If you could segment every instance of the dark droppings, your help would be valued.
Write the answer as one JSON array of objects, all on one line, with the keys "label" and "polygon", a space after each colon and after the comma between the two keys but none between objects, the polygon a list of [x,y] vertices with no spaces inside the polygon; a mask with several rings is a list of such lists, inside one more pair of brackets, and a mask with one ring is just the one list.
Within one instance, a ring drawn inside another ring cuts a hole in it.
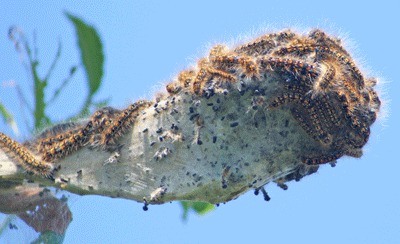
[{"label": "dark droppings", "polygon": [[230,125],[230,127],[235,127],[239,125],[239,122],[232,122]]},{"label": "dark droppings", "polygon": [[213,143],[216,143],[217,139],[217,136],[213,136],[213,140],[212,138]]}]

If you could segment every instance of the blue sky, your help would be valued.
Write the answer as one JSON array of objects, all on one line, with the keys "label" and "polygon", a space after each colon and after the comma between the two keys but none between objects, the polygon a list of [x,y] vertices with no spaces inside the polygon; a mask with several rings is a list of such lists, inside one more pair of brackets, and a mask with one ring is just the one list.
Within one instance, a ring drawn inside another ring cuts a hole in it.
[{"label": "blue sky", "polygon": [[[268,202],[250,192],[237,199],[221,206],[206,216],[191,215],[186,223],[181,221],[181,209],[178,203],[153,206],[146,212],[142,211],[142,205],[133,201],[94,196],[74,197],[70,205],[74,216],[65,237],[65,243],[87,242],[92,243],[126,242],[147,243],[264,242],[277,243],[397,243],[400,239],[400,197],[397,178],[400,167],[397,157],[400,119],[398,113],[400,102],[396,92],[400,92],[398,79],[400,50],[398,46],[399,35],[398,26],[400,5],[395,1],[377,1],[371,4],[364,1],[242,1],[238,4],[231,1],[211,1],[205,0],[194,3],[187,1],[104,1],[100,4],[95,1],[40,1],[30,2],[3,0],[0,5],[0,101],[14,111],[19,109],[15,90],[6,85],[11,79],[19,83],[27,93],[31,90],[28,77],[11,42],[7,38],[7,30],[12,24],[21,27],[29,37],[36,30],[42,75],[47,69],[61,39],[63,47],[61,59],[53,77],[53,82],[57,84],[65,77],[70,66],[76,64],[79,59],[73,27],[62,12],[67,11],[79,16],[96,27],[103,41],[105,56],[105,74],[99,98],[111,98],[111,106],[124,107],[131,102],[144,97],[150,98],[166,82],[178,72],[204,54],[210,45],[222,42],[229,42],[270,30],[289,28],[307,30],[313,27],[318,27],[347,38],[346,42],[362,66],[362,70],[385,81],[380,90],[384,93],[386,112],[373,126],[370,140],[361,159],[341,158],[336,167],[324,166],[317,173],[297,183],[289,183],[289,189],[284,191],[271,184],[266,187],[272,200]],[[50,111],[53,118],[60,120],[75,113],[82,102],[85,93],[84,74],[80,72]],[[18,137],[0,120],[0,131],[8,133],[21,140],[29,136],[23,124],[23,119],[21,115],[16,117],[23,135]]]}]

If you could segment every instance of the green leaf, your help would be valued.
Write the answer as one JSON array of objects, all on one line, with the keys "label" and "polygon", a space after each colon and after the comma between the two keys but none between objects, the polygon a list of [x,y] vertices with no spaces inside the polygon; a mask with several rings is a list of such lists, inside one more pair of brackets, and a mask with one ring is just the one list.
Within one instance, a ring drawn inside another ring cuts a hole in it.
[{"label": "green leaf", "polygon": [[188,215],[189,211],[193,210],[193,211],[199,215],[204,215],[211,211],[215,209],[215,206],[212,204],[204,202],[183,201],[182,201],[181,202],[183,209],[183,213],[182,218],[183,220],[187,220]]},{"label": "green leaf", "polygon": [[0,113],[1,117],[3,117],[4,122],[8,124],[11,127],[15,134],[19,134],[18,128],[16,123],[11,113],[8,112],[8,111],[3,104],[0,103]]},{"label": "green leaf", "polygon": [[38,67],[39,63],[34,56],[33,58],[28,42],[25,42],[25,46],[29,59],[29,64],[33,79],[34,83],[34,102],[35,106],[33,116],[34,114],[34,127],[37,131],[51,124],[50,119],[46,116],[45,112],[46,106],[44,99],[45,95],[44,91],[47,85],[47,81],[40,78],[38,73]]},{"label": "green leaf", "polygon": [[47,244],[48,243],[56,244],[60,243],[59,244],[63,243],[64,237],[64,235],[61,235],[52,231],[45,231],[41,233],[41,234],[37,239],[31,242],[31,244],[39,244],[43,243]]},{"label": "green leaf", "polygon": [[204,215],[209,212],[213,210],[214,210],[215,206],[212,204],[204,202],[193,202],[192,205],[193,210],[198,214],[200,215]]},{"label": "green leaf", "polygon": [[89,89],[89,97],[92,97],[98,90],[100,86],[103,75],[103,69],[104,59],[102,43],[100,38],[95,28],[87,24],[80,19],[76,17],[69,13],[65,13],[68,18],[74,25],[78,38],[78,44],[80,49],[81,59],[88,79]]}]

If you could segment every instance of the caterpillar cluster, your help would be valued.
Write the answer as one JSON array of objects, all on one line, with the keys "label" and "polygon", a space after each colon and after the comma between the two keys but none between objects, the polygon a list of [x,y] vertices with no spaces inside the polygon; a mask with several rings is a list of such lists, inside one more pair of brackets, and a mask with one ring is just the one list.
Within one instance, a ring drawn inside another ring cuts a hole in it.
[{"label": "caterpillar cluster", "polygon": [[59,159],[65,157],[89,144],[106,148],[116,143],[117,139],[122,136],[127,129],[131,128],[140,110],[150,105],[150,102],[144,101],[138,101],[122,111],[109,107],[102,108],[94,113],[87,122],[81,123],[66,123],[55,126],[45,131],[39,135],[35,141],[22,144],[15,141],[6,135],[0,132],[0,146],[10,157],[15,158],[20,165],[26,170],[35,174],[44,176],[48,178],[52,178],[54,168],[52,163]]},{"label": "caterpillar cluster", "polygon": [[246,79],[262,81],[267,74],[274,74],[282,83],[280,93],[269,99],[268,109],[275,109],[282,106],[287,106],[299,124],[309,136],[323,145],[327,150],[303,157],[302,162],[308,165],[317,165],[331,162],[345,155],[361,158],[362,152],[361,148],[367,143],[370,133],[370,126],[375,121],[380,108],[380,101],[374,89],[377,80],[373,78],[365,78],[339,40],[329,36],[321,30],[316,29],[306,34],[298,34],[289,30],[265,35],[250,42],[231,49],[223,45],[217,45],[211,49],[208,57],[198,60],[197,67],[182,71],[173,82],[167,85],[167,92],[174,94],[187,87],[193,94],[200,96],[209,96],[214,94],[214,89],[222,84],[230,83]]},{"label": "caterpillar cluster", "polygon": [[[363,147],[369,139],[370,127],[377,117],[380,107],[380,100],[374,88],[377,79],[365,78],[339,40],[317,29],[305,34],[299,34],[289,30],[265,35],[250,42],[230,49],[224,45],[217,45],[210,50],[209,55],[199,60],[196,67],[181,72],[166,88],[169,94],[174,95],[182,91],[188,92],[200,98],[212,96],[219,87],[227,87],[243,80],[263,82],[268,74],[277,77],[280,87],[274,97],[266,97],[268,109],[272,110],[286,106],[301,128],[314,140],[322,145],[324,149],[312,155],[304,155],[301,159],[305,166],[313,167],[334,161],[343,156],[361,157]],[[47,176],[51,174],[53,162],[70,154],[89,144],[107,149],[114,144],[126,131],[132,127],[142,109],[150,106],[153,102],[139,101],[122,110],[107,107],[96,111],[86,122],[54,127],[38,136],[33,147],[26,148],[0,132],[0,147],[16,159],[28,171]],[[300,174],[298,172],[286,179],[298,179]]]}]

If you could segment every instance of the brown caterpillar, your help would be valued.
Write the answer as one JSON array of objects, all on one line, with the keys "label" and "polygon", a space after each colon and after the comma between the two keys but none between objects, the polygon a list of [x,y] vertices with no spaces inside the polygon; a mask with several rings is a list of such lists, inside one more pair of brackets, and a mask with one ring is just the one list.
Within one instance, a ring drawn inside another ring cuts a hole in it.
[{"label": "brown caterpillar", "polygon": [[16,159],[20,166],[21,166],[26,170],[35,174],[43,176],[47,178],[52,178],[53,166],[49,163],[44,162],[35,157],[28,149],[19,143],[15,141],[8,136],[0,132],[0,146],[8,156]]},{"label": "brown caterpillar", "polygon": [[119,115],[118,114],[112,124],[102,132],[101,137],[100,144],[106,147],[107,146],[115,143],[116,139],[122,136],[122,134],[132,126],[140,110],[151,105],[151,103],[147,101],[142,100],[131,104],[127,109],[123,110]]}]

